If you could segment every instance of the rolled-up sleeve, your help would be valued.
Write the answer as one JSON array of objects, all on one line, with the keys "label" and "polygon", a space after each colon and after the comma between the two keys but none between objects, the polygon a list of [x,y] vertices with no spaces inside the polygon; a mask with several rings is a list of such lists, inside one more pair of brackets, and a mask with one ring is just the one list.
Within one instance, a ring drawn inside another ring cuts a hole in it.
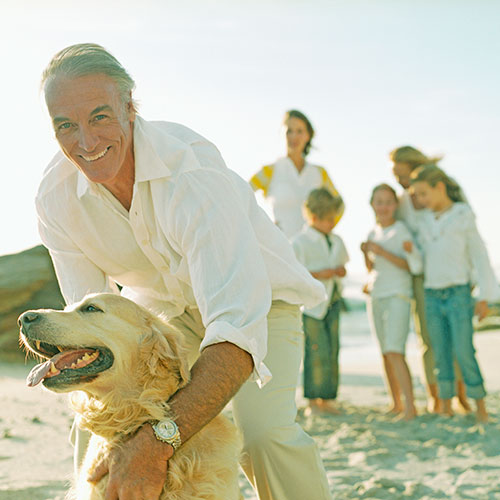
[{"label": "rolled-up sleeve", "polygon": [[478,299],[492,302],[499,299],[499,295],[498,284],[496,280],[494,272],[490,262],[486,246],[479,233],[476,225],[475,218],[472,211],[468,211],[464,217],[464,224],[466,235],[467,246],[470,260],[477,272],[477,279],[479,286],[479,292]]},{"label": "rolled-up sleeve", "polygon": [[[261,386],[271,378],[271,374],[263,362],[267,352],[267,315],[271,307],[272,295],[271,286],[262,254],[252,226],[248,218],[246,206],[247,201],[225,170],[203,168],[182,173],[174,180],[175,186],[166,204],[165,211],[167,219],[167,237],[177,248],[182,257],[186,259],[192,288],[206,331],[200,349],[221,342],[230,342],[251,354],[254,364],[254,377]],[[212,159],[217,161],[217,154],[213,152]]]}]

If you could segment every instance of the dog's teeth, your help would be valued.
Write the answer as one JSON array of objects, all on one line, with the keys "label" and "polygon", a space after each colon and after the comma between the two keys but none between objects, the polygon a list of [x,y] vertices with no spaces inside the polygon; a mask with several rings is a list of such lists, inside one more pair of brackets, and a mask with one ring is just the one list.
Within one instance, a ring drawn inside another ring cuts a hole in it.
[{"label": "dog's teeth", "polygon": [[55,363],[51,363],[50,370],[51,373],[56,373],[58,371],[54,364]]},{"label": "dog's teeth", "polygon": [[41,343],[38,339],[36,342],[36,346],[39,351],[41,347],[40,348]]},{"label": "dog's teeth", "polygon": [[76,366],[76,363],[72,363],[71,368],[74,368],[72,369],[76,368],[77,364]]},{"label": "dog's teeth", "polygon": [[87,353],[80,359],[85,361],[88,360],[90,357],[91,356]]},{"label": "dog's teeth", "polygon": [[57,345],[58,346],[56,346],[59,351],[62,352],[63,351],[62,347],[61,347]]}]

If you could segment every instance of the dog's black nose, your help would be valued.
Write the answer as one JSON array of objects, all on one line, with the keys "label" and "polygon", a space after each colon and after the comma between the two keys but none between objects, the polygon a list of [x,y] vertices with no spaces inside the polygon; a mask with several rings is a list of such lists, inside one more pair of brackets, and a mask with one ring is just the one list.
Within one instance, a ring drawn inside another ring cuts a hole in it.
[{"label": "dog's black nose", "polygon": [[39,320],[40,316],[37,312],[32,311],[28,311],[24,313],[18,318],[18,324],[21,328],[21,326],[26,326],[35,322]]}]

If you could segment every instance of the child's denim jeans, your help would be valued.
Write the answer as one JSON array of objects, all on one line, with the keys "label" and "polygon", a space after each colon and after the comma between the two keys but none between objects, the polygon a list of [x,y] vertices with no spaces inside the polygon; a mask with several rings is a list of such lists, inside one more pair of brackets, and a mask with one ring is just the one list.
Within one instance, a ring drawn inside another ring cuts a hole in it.
[{"label": "child's denim jeans", "polygon": [[455,355],[461,369],[468,396],[474,399],[482,399],[486,394],[483,384],[483,379],[475,355],[475,349],[473,345],[473,330],[472,321],[474,302],[471,296],[471,288],[469,284],[437,289],[425,289],[425,307],[427,324],[435,357],[438,388],[440,398],[449,399],[456,395],[453,361]]}]

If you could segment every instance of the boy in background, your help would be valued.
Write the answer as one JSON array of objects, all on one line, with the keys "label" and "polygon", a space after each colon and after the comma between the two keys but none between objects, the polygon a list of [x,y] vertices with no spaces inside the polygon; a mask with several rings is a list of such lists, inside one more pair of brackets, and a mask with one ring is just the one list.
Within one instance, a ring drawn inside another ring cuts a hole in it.
[{"label": "boy in background", "polygon": [[317,188],[310,193],[304,205],[304,213],[307,224],[302,231],[293,239],[292,244],[298,259],[309,271],[313,277],[321,281],[325,287],[327,298],[314,308],[303,310],[303,323],[305,338],[304,371],[303,375],[304,397],[310,401],[305,414],[316,412],[338,413],[335,403],[339,382],[339,321],[341,306],[342,279],[346,274],[345,265],[349,259],[347,251],[341,238],[332,231],[343,203],[341,198],[333,196],[326,188]]}]

